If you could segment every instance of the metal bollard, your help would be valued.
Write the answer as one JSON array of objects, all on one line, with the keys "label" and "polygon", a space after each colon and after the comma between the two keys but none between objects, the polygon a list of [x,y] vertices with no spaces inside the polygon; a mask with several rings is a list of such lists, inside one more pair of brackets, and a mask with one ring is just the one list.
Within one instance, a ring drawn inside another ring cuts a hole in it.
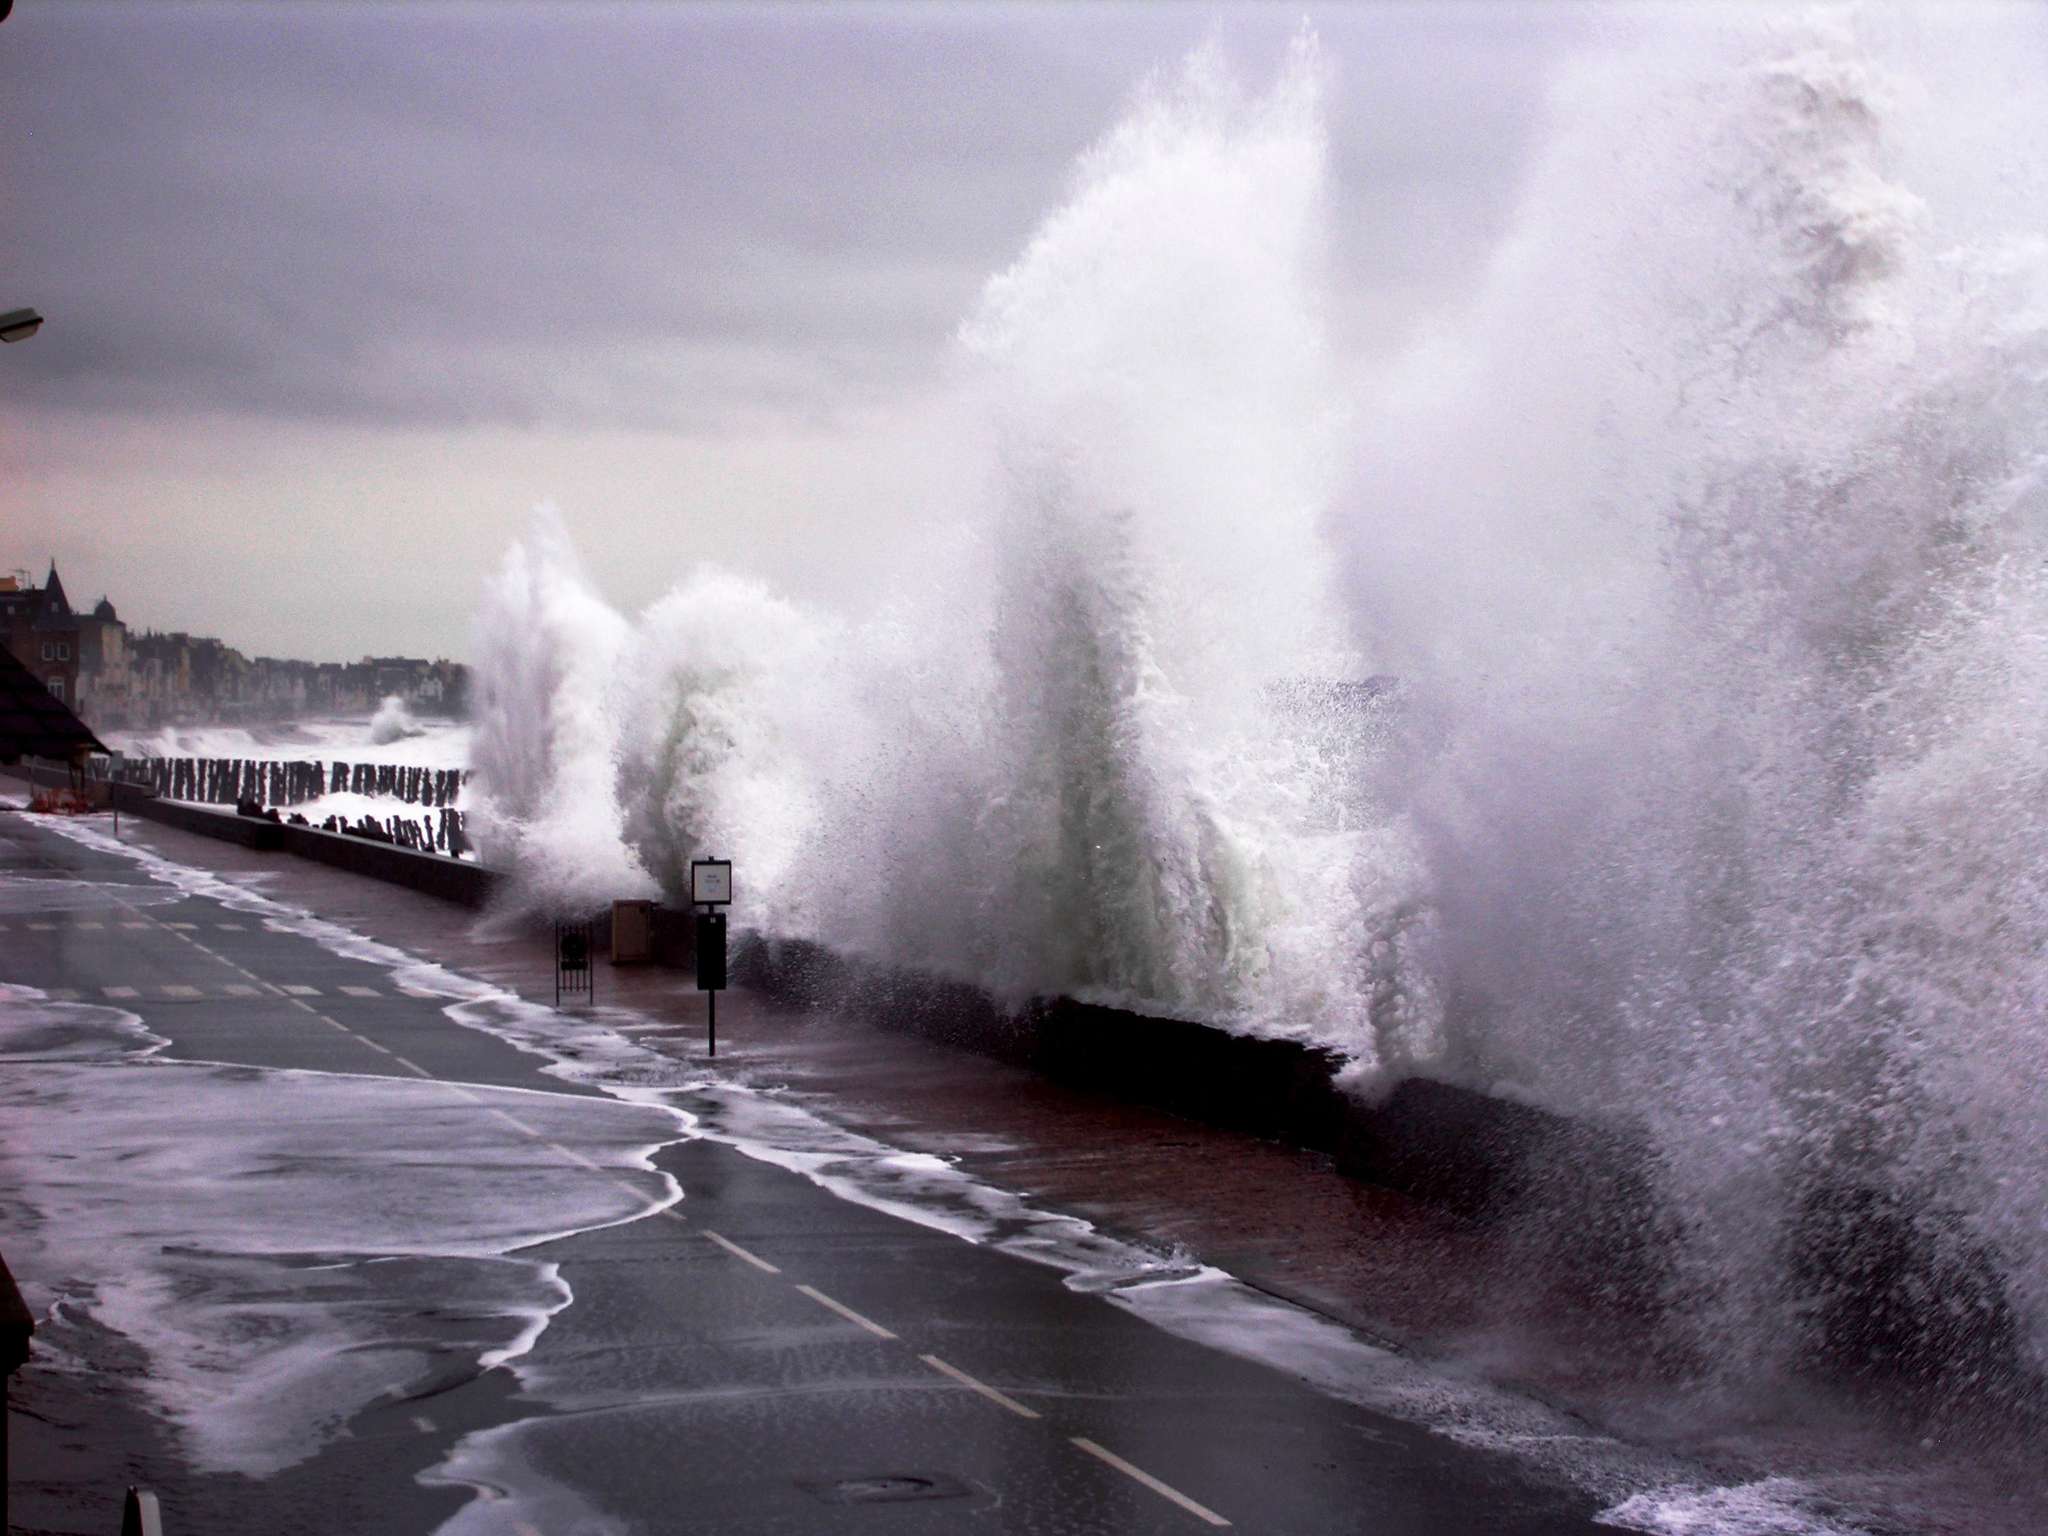
[{"label": "metal bollard", "polygon": [[127,1491],[124,1507],[121,1536],[162,1536],[161,1518],[157,1496],[152,1492],[130,1485]]}]

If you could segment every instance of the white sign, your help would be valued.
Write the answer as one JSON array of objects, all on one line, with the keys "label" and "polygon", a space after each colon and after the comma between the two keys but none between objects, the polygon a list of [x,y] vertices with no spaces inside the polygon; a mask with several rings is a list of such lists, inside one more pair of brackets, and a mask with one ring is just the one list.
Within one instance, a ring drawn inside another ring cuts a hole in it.
[{"label": "white sign", "polygon": [[730,904],[732,900],[732,885],[731,862],[727,860],[693,860],[691,866],[691,899],[694,905],[719,905]]}]

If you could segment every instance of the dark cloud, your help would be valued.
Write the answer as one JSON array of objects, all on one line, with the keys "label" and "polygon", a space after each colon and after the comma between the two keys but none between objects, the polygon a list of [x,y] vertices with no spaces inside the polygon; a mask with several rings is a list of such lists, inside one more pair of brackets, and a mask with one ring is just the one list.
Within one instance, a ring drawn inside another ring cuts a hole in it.
[{"label": "dark cloud", "polygon": [[[922,380],[985,277],[1013,256],[1064,188],[1074,156],[1109,127],[1142,75],[1170,64],[1212,28],[1259,70],[1270,66],[1297,17],[1279,8],[486,6],[57,6],[28,0],[0,34],[0,137],[7,163],[6,302],[35,302],[52,319],[9,393],[27,406],[143,415],[181,411],[413,426],[473,422],[688,427],[762,411],[814,416]],[[1389,294],[1442,288],[1477,261],[1506,203],[1557,24],[1549,13],[1473,7],[1422,11],[1380,6],[1316,16],[1337,68],[1338,253],[1354,333],[1371,330]]]}]

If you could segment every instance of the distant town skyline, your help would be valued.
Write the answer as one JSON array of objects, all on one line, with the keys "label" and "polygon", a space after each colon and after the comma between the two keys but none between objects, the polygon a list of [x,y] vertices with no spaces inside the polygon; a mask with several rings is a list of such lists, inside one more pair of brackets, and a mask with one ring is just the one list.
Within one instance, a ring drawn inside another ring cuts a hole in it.
[{"label": "distant town skyline", "polygon": [[0,360],[0,519],[34,575],[49,556],[138,613],[265,653],[334,660],[384,649],[465,656],[476,586],[541,501],[557,505],[606,595],[625,609],[649,603],[700,558],[752,572],[802,601],[858,608],[907,563],[919,516],[943,515],[951,339],[988,279],[1015,259],[1142,85],[1209,39],[1252,89],[1263,89],[1305,14],[1332,70],[1332,336],[1348,359],[1388,352],[1475,282],[1509,209],[1555,59],[1588,35],[1589,11],[1513,6],[489,6],[29,4],[0,26],[0,121],[13,209],[0,303],[36,305],[49,323]]}]

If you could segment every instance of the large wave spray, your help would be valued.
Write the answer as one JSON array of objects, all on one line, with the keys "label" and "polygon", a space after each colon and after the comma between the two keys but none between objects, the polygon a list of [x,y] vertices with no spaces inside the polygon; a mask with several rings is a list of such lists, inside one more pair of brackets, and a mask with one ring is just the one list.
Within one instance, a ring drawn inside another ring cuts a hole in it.
[{"label": "large wave spray", "polygon": [[[962,337],[961,383],[981,423],[982,490],[971,596],[952,605],[974,644],[973,694],[948,712],[971,729],[897,763],[881,822],[898,857],[878,849],[894,949],[1018,994],[1061,990],[1286,1032],[1321,1032],[1370,1057],[1371,956],[1359,942],[1382,872],[1366,857],[1352,774],[1369,701],[1339,685],[1354,680],[1320,525],[1333,486],[1338,398],[1319,328],[1327,191],[1319,64],[1304,38],[1268,94],[1245,94],[1210,50],[1146,92],[1129,118],[1081,162],[1072,194],[1015,265],[992,280]],[[955,795],[938,830],[904,839],[899,831],[931,822],[935,785]]]},{"label": "large wave spray", "polygon": [[[2048,1103],[2037,1072],[2048,987],[2048,891],[2038,859],[2048,829],[2043,481],[2048,426],[2040,251],[1985,238],[1997,225],[1956,186],[1922,174],[1957,134],[1958,101],[1931,102],[1884,62],[1917,47],[1824,20],[1631,57],[1626,75],[1586,71],[1481,300],[1388,383],[1347,518],[1361,642],[1412,680],[1435,739],[1404,776],[1436,904],[1451,1025],[1439,1071],[1531,1093],[1567,1110],[1646,1124],[1665,1163],[1666,1203],[1686,1233],[1680,1293],[1731,1374],[1755,1372],[1817,1343],[1867,1352],[1906,1347],[1869,1292],[1831,1299],[1841,1256],[1956,1276],[1996,1269],[2039,1358],[2048,1341],[2048,1248],[2038,1192],[2048,1178]],[[1917,1350],[1960,1357],[1995,1320],[1973,1295],[1925,1296]],[[2003,209],[2022,230],[2039,202]]]}]

